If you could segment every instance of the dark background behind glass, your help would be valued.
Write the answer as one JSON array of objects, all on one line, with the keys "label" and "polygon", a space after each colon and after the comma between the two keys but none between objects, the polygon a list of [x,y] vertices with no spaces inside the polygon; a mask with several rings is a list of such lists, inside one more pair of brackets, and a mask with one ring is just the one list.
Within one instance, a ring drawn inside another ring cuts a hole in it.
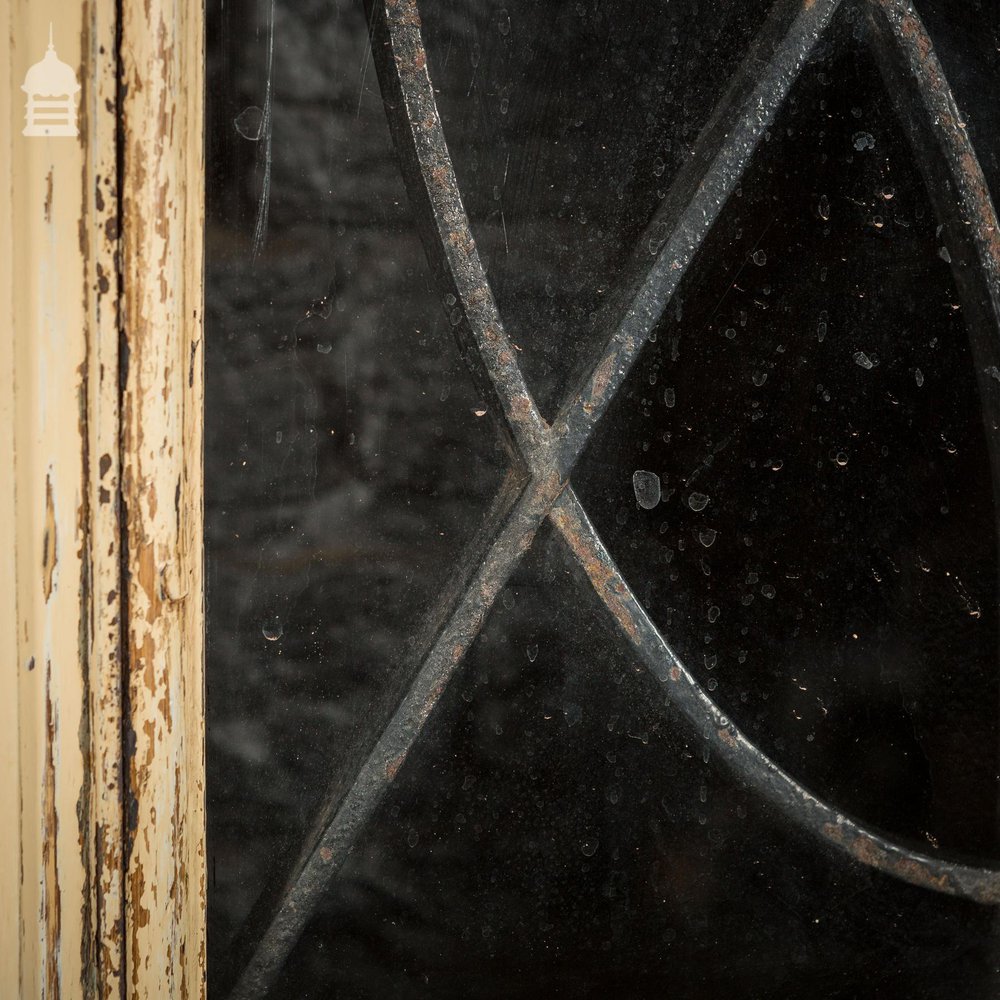
[{"label": "dark background behind glass", "polygon": [[[749,736],[812,791],[919,850],[988,863],[997,856],[997,519],[987,444],[963,312],[928,192],[849,4],[803,74],[583,459],[573,483],[638,598],[698,678]],[[413,674],[418,640],[433,625],[436,602],[508,471],[508,460],[461,361],[417,236],[388,133],[360,3],[214,3],[208,5],[207,443],[209,914],[210,981],[218,987],[233,936],[260,894],[296,849],[328,785],[349,781]],[[1000,989],[994,910],[909,886],[859,865],[801,831],[729,776],[635,661],[555,538],[544,531],[504,592],[372,826],[295,950],[275,997],[750,996],[989,998]],[[766,2],[448,2],[422,4],[428,60],[465,204],[508,331],[543,412],[549,415],[601,347],[598,312],[757,29]],[[998,183],[997,13],[986,4],[922,3],[989,181]],[[636,504],[635,471],[658,474],[662,500],[650,510]]]}]

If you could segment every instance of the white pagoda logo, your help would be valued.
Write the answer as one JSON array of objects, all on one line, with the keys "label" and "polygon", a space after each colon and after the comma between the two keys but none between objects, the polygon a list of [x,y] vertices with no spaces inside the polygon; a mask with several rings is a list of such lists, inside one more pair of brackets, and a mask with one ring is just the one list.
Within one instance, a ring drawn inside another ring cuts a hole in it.
[{"label": "white pagoda logo", "polygon": [[76,96],[81,89],[73,69],[58,59],[53,43],[52,27],[50,23],[49,45],[44,58],[29,68],[21,89],[27,94],[25,136],[69,136],[78,136]]}]

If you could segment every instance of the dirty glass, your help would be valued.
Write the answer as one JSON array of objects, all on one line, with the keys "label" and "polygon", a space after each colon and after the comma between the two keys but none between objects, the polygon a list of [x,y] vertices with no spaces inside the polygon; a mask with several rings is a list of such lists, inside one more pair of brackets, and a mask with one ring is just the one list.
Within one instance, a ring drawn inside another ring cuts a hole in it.
[{"label": "dirty glass", "polygon": [[1000,10],[989,0],[573,0],[210,0],[207,6],[206,481],[209,991],[212,998],[754,997],[990,999],[1000,993],[1000,635],[997,483],[1000,479],[1000,238],[993,201],[1000,185]]}]

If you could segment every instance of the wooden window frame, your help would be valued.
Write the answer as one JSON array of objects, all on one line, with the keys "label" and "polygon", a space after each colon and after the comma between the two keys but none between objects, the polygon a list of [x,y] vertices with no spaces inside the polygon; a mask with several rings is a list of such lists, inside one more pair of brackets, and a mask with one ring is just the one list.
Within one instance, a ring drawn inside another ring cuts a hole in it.
[{"label": "wooden window frame", "polygon": [[[0,0],[0,20],[12,52],[0,85],[7,126],[0,140],[0,335],[0,623],[7,655],[0,681],[0,998],[204,998],[206,986],[203,507],[204,14],[200,4],[175,5],[159,0],[87,0],[69,12],[53,0]],[[1000,873],[920,855],[875,835],[811,796],[758,751],[682,669],[618,572],[567,483],[570,470],[731,190],[809,49],[841,0],[783,0],[795,17],[764,72],[732,85],[736,123],[715,119],[679,188],[685,198],[665,201],[672,235],[657,251],[634,305],[554,427],[538,414],[499,322],[458,191],[427,70],[415,0],[367,0],[377,66],[390,106],[390,122],[434,266],[457,307],[455,322],[481,386],[525,475],[522,492],[502,511],[491,547],[349,791],[327,811],[258,939],[233,996],[260,996],[282,965],[310,911],[395,776],[510,572],[545,517],[551,520],[640,657],[733,770],[797,821],[863,862],[916,884],[991,904],[1000,898]],[[983,303],[992,329],[1000,308],[998,225],[986,185],[932,46],[908,0],[871,0],[887,76],[937,177],[931,193],[969,229],[970,301]],[[58,49],[81,83],[78,137],[24,137],[21,78],[44,50],[51,22],[58,26]]]},{"label": "wooden window frame", "polygon": [[[0,0],[0,23],[12,54],[0,79],[6,126],[0,137],[0,530],[0,617],[5,653],[0,696],[0,997],[202,998],[205,991],[205,914],[202,505],[203,10],[197,3],[175,5],[159,0],[86,0],[78,7],[53,0]],[[45,51],[52,21],[59,58],[78,70],[79,138],[24,137],[24,73]]]}]

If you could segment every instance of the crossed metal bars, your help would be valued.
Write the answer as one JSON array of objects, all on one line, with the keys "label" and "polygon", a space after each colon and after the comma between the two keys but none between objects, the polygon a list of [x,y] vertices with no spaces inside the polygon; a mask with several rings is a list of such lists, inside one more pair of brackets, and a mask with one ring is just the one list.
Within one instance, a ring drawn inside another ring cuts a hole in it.
[{"label": "crossed metal bars", "polygon": [[[628,298],[599,359],[550,424],[543,419],[526,384],[503,326],[465,213],[427,69],[416,0],[365,0],[373,50],[393,138],[429,258],[473,378],[494,414],[513,466],[484,524],[439,606],[436,630],[409,689],[347,790],[332,790],[281,893],[265,914],[253,916],[241,936],[245,958],[230,1000],[262,997],[277,977],[329,884],[346,861],[476,636],[499,593],[548,517],[627,639],[667,695],[737,776],[796,821],[866,864],[917,885],[985,903],[1000,903],[1000,871],[963,865],[914,852],[871,831],[812,795],[744,736],[685,668],[625,582],[569,483],[570,474],[782,104],[814,46],[843,0],[779,0],[646,232],[668,234],[651,257],[648,234],[640,242],[624,286]],[[969,266],[957,274],[961,294],[975,320],[969,333],[986,412],[1000,414],[1000,390],[988,374],[1000,317],[1000,231],[983,175],[924,27],[908,0],[860,0],[887,86],[901,109],[940,215],[952,211],[965,226],[956,251]]]}]

